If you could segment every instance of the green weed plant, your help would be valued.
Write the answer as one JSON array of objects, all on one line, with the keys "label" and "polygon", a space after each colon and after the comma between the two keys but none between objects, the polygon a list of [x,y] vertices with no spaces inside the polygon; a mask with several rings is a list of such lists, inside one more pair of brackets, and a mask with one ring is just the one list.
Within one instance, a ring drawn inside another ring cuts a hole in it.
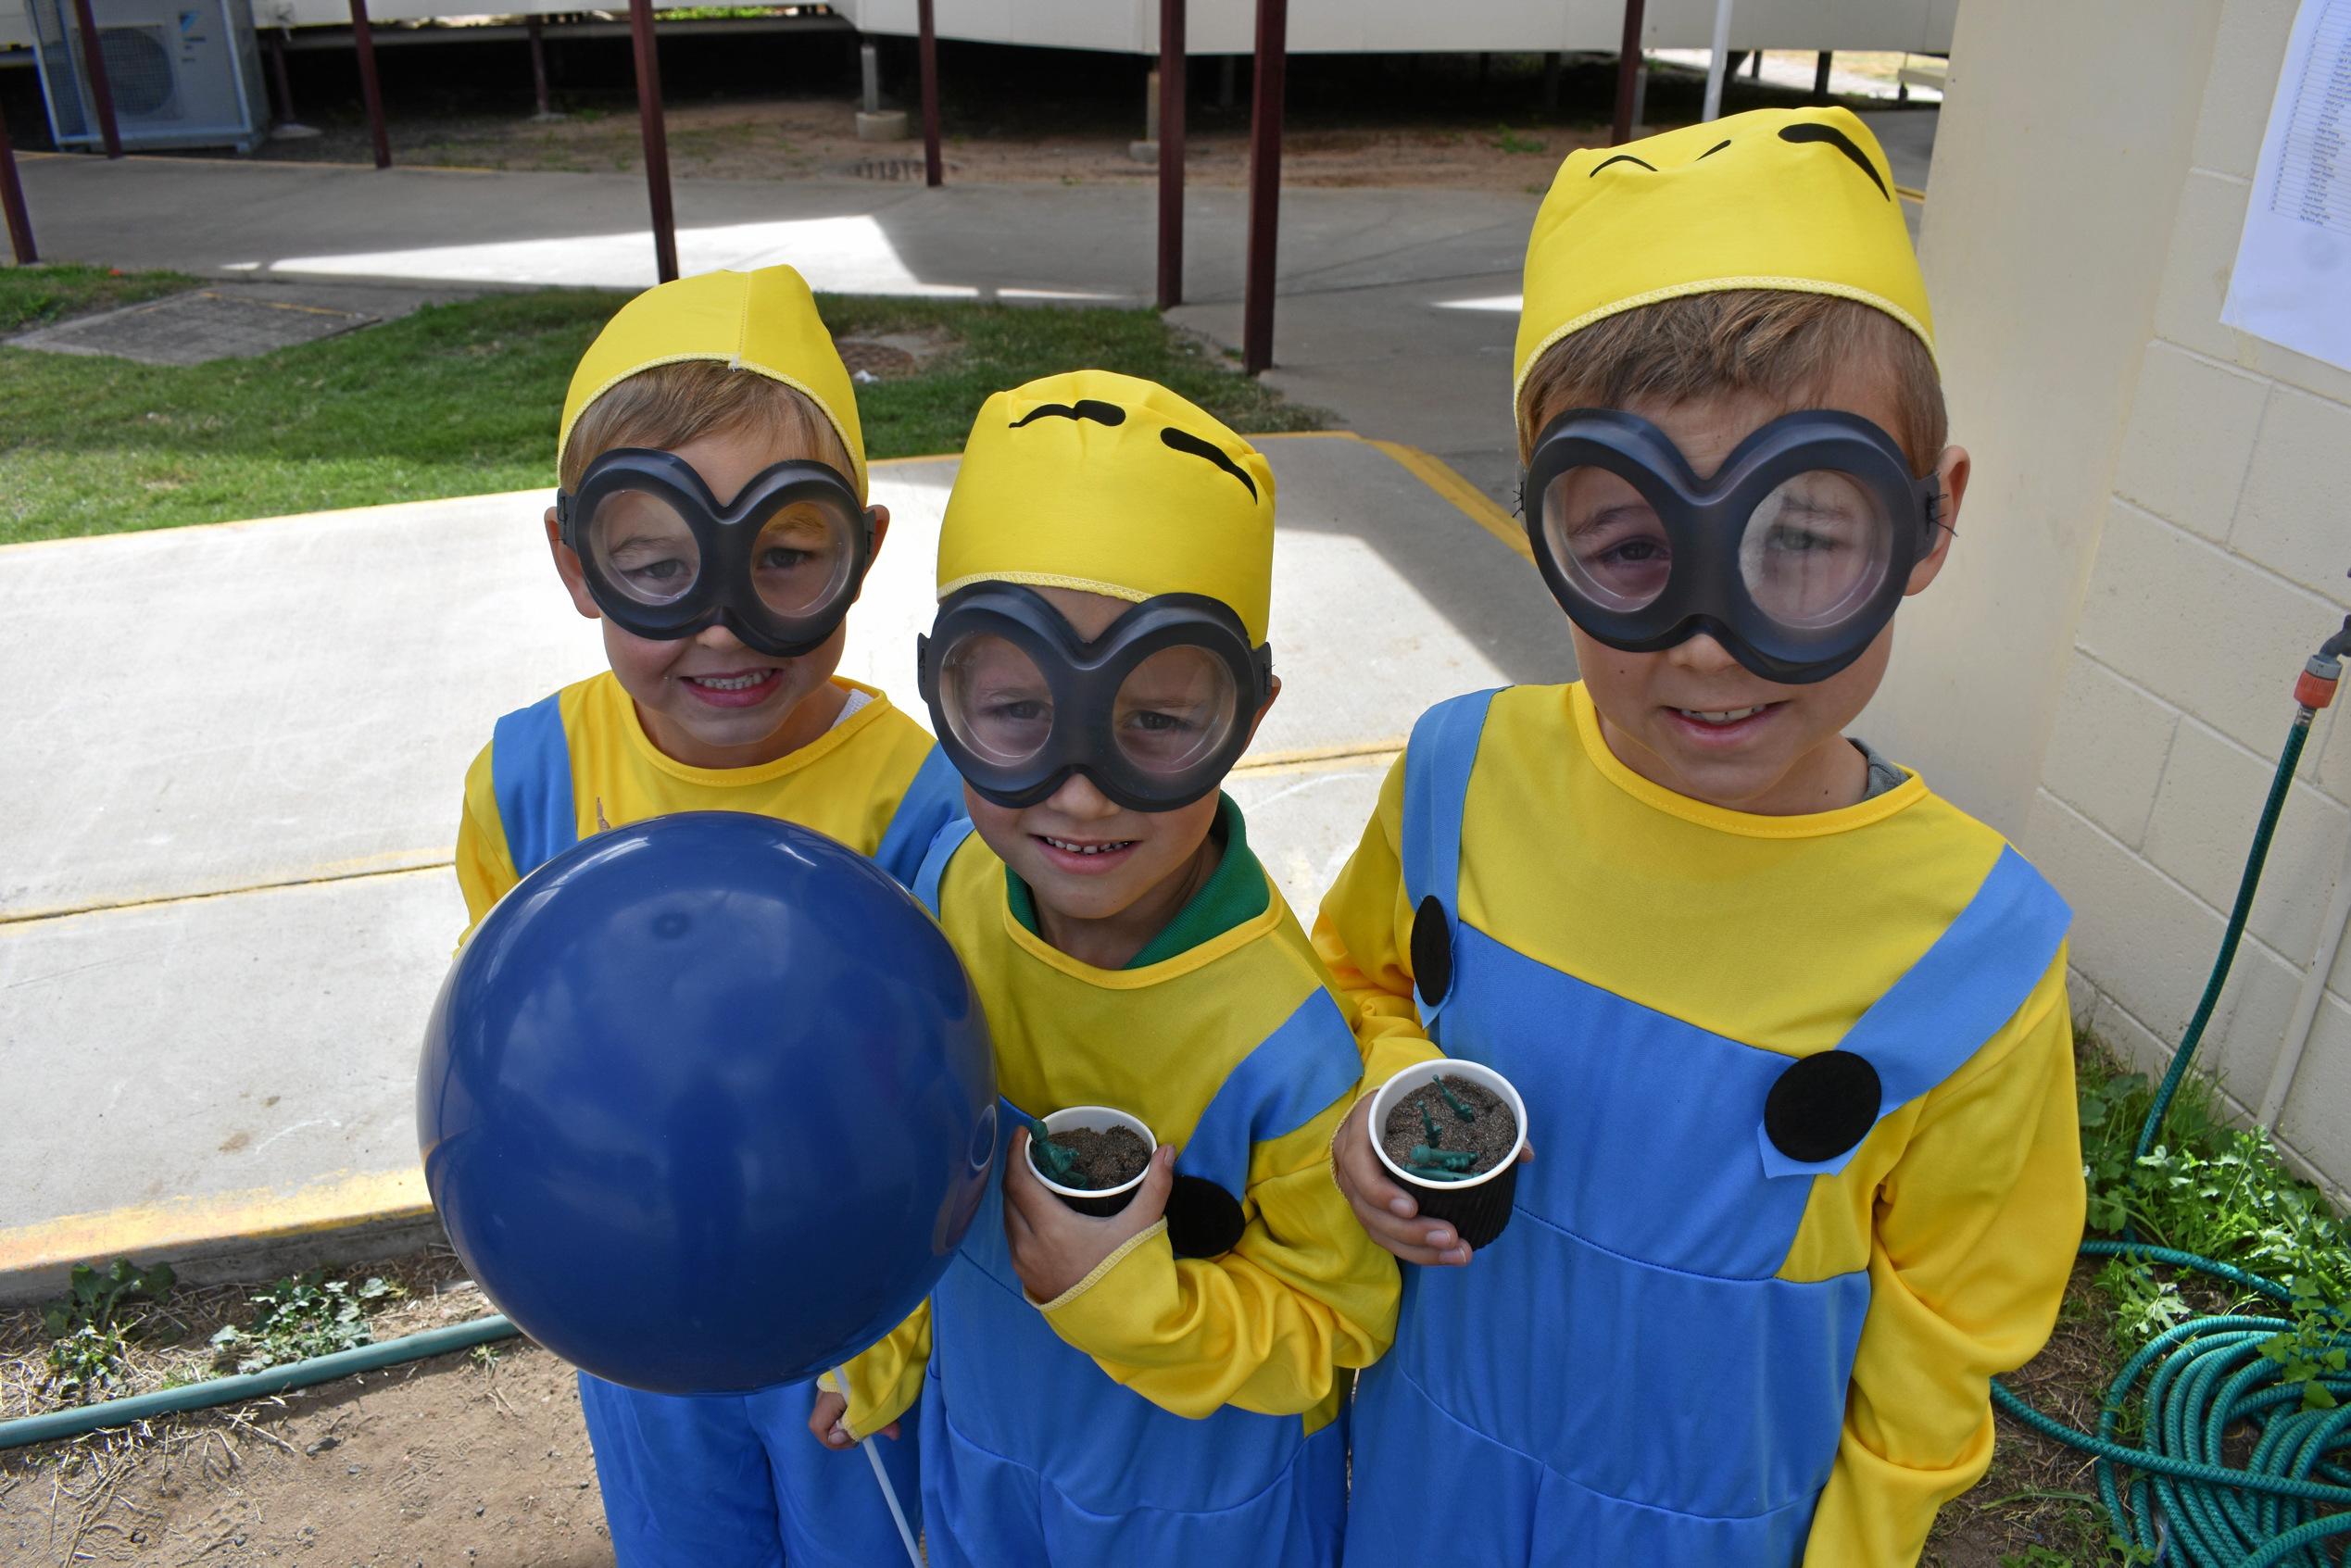
[{"label": "green weed plant", "polygon": [[[2299,1386],[2306,1409],[2332,1408],[2336,1399],[2318,1379],[2345,1370],[2344,1336],[2351,1330],[2351,1236],[2320,1190],[2288,1173],[2265,1130],[2231,1127],[2210,1082],[2190,1073],[2175,1098],[2159,1142],[2142,1158],[2134,1150],[2154,1095],[2147,1076],[2086,1061],[2080,1100],[2090,1233],[2194,1253],[2280,1283],[2294,1293],[2290,1329],[2269,1338],[2262,1353],[2281,1365],[2285,1385]],[[2196,1312],[2171,1278],[2143,1260],[2115,1257],[2100,1271],[2095,1282],[2115,1303],[2114,1342],[2126,1356]],[[2250,1296],[2231,1305],[2271,1316],[2282,1309],[2267,1296]]]},{"label": "green weed plant", "polygon": [[43,1308],[43,1325],[51,1341],[45,1357],[50,1373],[44,1386],[61,1401],[88,1403],[117,1386],[129,1336],[135,1333],[145,1315],[126,1316],[133,1304],[159,1302],[176,1284],[173,1271],[163,1263],[143,1268],[119,1258],[102,1273],[83,1263],[70,1271],[68,1297]]},{"label": "green weed plant", "polygon": [[248,1327],[224,1326],[210,1341],[221,1361],[233,1359],[237,1374],[249,1374],[276,1366],[363,1347],[374,1340],[369,1315],[381,1306],[406,1294],[401,1287],[376,1275],[357,1281],[326,1278],[322,1270],[280,1279],[248,1299],[258,1310]]}]

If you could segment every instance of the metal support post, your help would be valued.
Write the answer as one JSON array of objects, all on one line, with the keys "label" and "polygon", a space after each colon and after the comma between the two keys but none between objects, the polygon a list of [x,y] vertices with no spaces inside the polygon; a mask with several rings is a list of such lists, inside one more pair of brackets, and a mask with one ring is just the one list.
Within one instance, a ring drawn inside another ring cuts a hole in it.
[{"label": "metal support post", "polygon": [[349,8],[361,81],[363,96],[371,126],[376,169],[390,168],[392,161],[383,100],[372,44],[372,36],[365,0],[349,0]]},{"label": "metal support post", "polygon": [[1170,309],[1182,303],[1184,232],[1185,126],[1187,89],[1186,0],[1161,0],[1161,58],[1158,76],[1159,232],[1157,297],[1161,309]]},{"label": "metal support post", "polygon": [[83,64],[106,155],[110,159],[119,159],[123,153],[105,57],[101,35],[94,16],[91,0],[75,0],[74,8],[82,47]]},{"label": "metal support post", "polygon": [[1641,38],[1644,6],[1643,0],[1625,0],[1623,31],[1618,62],[1617,89],[1611,144],[1619,144],[1631,139],[1638,118],[1637,101],[1642,59]]},{"label": "metal support post", "polygon": [[1244,317],[1243,367],[1245,373],[1255,375],[1271,366],[1286,69],[1287,0],[1257,0]]},{"label": "metal support post", "polygon": [[551,97],[543,35],[542,17],[534,12],[525,19],[534,95],[534,110],[536,117],[543,119],[552,118]]},{"label": "metal support post", "polygon": [[650,0],[631,0],[630,13],[644,155],[660,282],[667,282],[680,276],[667,159],[662,101]]},{"label": "metal support post", "polygon": [[14,257],[19,265],[29,266],[37,262],[38,257],[29,215],[24,199],[4,115],[0,115],[0,212],[4,212]]},{"label": "metal support post", "polygon": [[919,0],[919,69],[924,130],[926,185],[936,189],[943,184],[943,162],[941,155],[934,0]]}]

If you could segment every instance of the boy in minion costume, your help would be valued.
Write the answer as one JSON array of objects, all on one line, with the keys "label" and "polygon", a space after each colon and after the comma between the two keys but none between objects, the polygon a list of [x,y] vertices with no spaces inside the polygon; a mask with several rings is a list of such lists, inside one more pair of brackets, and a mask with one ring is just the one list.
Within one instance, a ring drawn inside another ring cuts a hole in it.
[{"label": "boy in minion costume", "polygon": [[[783,266],[696,276],[658,286],[625,304],[586,350],[571,383],[559,437],[559,492],[544,522],[556,570],[578,613],[600,622],[610,669],[500,719],[468,774],[455,864],[472,923],[534,868],[597,831],[669,812],[718,809],[768,814],[826,833],[910,882],[930,840],[961,809],[955,776],[923,729],[876,690],[836,676],[848,612],[888,527],[886,509],[866,505],[867,470],[851,382],[799,274]],[[865,1568],[900,1554],[896,1530],[867,1467],[830,1465],[801,1436],[814,1391],[805,1383],[739,1397],[685,1398],[630,1390],[581,1373],[580,1392],[620,1568],[771,1568],[777,1563]],[[911,1502],[915,1465],[911,1441],[884,1454]]]},{"label": "boy in minion costume", "polygon": [[1856,1568],[1915,1562],[1938,1507],[1984,1474],[1993,1437],[1986,1379],[2031,1357],[2053,1323],[2083,1216],[2060,898],[2000,837],[1843,733],[1883,677],[1895,608],[1943,568],[1969,465],[1945,440],[1927,300],[1882,153],[1856,119],[1834,109],[1750,113],[1566,158],[1534,224],[1515,364],[1527,532],[1544,578],[1569,618],[1582,680],[1452,698],[1421,718],[1316,925],[1316,943],[1348,997],[1372,1085],[1436,1054],[1485,1061],[1521,1089],[1540,1156],[1519,1173],[1515,1223],[1475,1257],[1378,1170],[1358,1106],[1334,1145],[1335,1171],[1367,1230],[1410,1262],[1396,1348],[1359,1384],[1349,1568],[1449,1562]]},{"label": "boy in minion costume", "polygon": [[[1349,1376],[1389,1344],[1399,1285],[1395,1263],[1358,1228],[1328,1173],[1328,1142],[1355,1094],[1362,1062],[1324,968],[1248,843],[1240,811],[1218,788],[1277,692],[1266,636],[1276,488],[1264,458],[1202,410],[1152,383],[1083,370],[995,395],[977,416],[942,523],[936,626],[921,646],[921,681],[944,747],[964,778],[972,820],[943,831],[917,881],[985,999],[1004,1101],[1003,1174],[922,1315],[848,1369],[849,1392],[820,1403],[811,1429],[835,1445],[874,1431],[921,1397],[927,1549],[933,1568],[1240,1563],[1302,1568],[1337,1562],[1346,1494],[1344,1403]],[[1091,1218],[1062,1204],[1030,1164],[1030,1128],[1052,1111],[1089,1104],[1127,1111],[1153,1129],[1160,1146],[1135,1197],[1114,1216]]]}]

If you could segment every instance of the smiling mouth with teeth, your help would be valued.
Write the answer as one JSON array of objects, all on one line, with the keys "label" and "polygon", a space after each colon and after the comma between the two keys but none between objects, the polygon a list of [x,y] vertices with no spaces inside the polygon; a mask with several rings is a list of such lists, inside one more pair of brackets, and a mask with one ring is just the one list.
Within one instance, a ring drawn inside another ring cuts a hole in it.
[{"label": "smiling mouth with teeth", "polygon": [[772,670],[761,670],[732,675],[689,675],[681,677],[691,684],[714,691],[730,692],[750,689],[767,681],[775,671]]},{"label": "smiling mouth with teeth", "polygon": [[1091,856],[1130,848],[1136,841],[1114,841],[1103,843],[1081,843],[1055,838],[1049,835],[1037,834],[1039,839],[1054,848],[1069,853]]},{"label": "smiling mouth with teeth", "polygon": [[1716,725],[1726,725],[1736,722],[1764,711],[1771,704],[1766,704],[1727,710],[1699,710],[1678,708],[1674,710],[1684,718],[1699,722]]}]

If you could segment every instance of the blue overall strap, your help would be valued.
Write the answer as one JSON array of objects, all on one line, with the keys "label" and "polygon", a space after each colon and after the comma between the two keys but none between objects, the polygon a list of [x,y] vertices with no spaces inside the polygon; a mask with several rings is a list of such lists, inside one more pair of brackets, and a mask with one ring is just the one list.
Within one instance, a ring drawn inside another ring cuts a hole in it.
[{"label": "blue overall strap", "polygon": [[[2014,1016],[2051,967],[2070,923],[2070,910],[2054,888],[2015,849],[2005,847],[1966,908],[1918,960],[1860,1017],[1837,1047],[1864,1058],[1877,1073],[1880,1087],[1879,1120],[1926,1094],[1952,1076]],[[1797,1162],[1781,1152],[1758,1124],[1758,1136],[1768,1175],[1834,1174],[1850,1160],[1854,1148],[1823,1162]]]},{"label": "blue overall strap", "polygon": [[949,863],[974,829],[969,819],[960,817],[942,825],[932,838],[912,879],[905,884],[937,920],[941,914],[941,883]]},{"label": "blue overall strap", "polygon": [[900,799],[873,857],[877,863],[902,885],[911,886],[921,870],[928,848],[942,827],[965,814],[961,778],[935,742]]},{"label": "blue overall strap", "polygon": [[1363,1073],[1359,1049],[1339,1005],[1318,983],[1287,1019],[1227,1073],[1179,1152],[1177,1173],[1211,1180],[1236,1196],[1246,1191],[1252,1148],[1296,1132],[1347,1094]]},{"label": "blue overall strap", "polygon": [[[1427,710],[1414,725],[1406,749],[1400,852],[1407,898],[1417,912],[1433,897],[1442,909],[1449,951],[1454,946],[1463,820],[1466,793],[1494,689],[1451,697]],[[1420,990],[1417,978],[1415,995],[1424,1026],[1431,1026],[1446,997],[1430,998]]]},{"label": "blue overall strap", "polygon": [[578,843],[576,807],[568,742],[559,709],[559,693],[502,717],[495,725],[492,747],[493,787],[510,859],[520,877]]}]

